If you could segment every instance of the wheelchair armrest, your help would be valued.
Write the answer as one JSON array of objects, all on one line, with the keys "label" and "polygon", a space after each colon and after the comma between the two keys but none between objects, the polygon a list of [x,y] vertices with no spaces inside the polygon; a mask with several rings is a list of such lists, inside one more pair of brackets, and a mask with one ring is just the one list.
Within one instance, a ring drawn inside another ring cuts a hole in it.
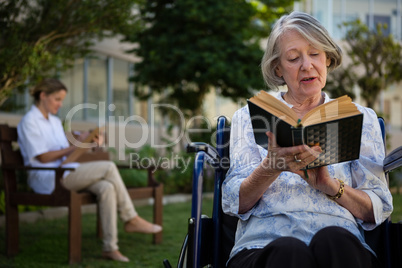
[{"label": "wheelchair armrest", "polygon": [[386,156],[383,162],[383,167],[385,172],[388,172],[401,166],[402,166],[402,145],[394,150]]},{"label": "wheelchair armrest", "polygon": [[187,153],[191,153],[195,152],[196,153],[201,151],[205,152],[206,157],[208,162],[212,167],[216,168],[218,167],[220,162],[220,158],[219,154],[215,148],[208,144],[203,142],[193,142],[187,145]]},{"label": "wheelchair armrest", "polygon": [[210,157],[214,159],[218,159],[219,161],[219,155],[216,149],[210,145],[206,143],[202,142],[193,142],[187,145],[187,153],[191,153],[195,152],[204,151]]}]

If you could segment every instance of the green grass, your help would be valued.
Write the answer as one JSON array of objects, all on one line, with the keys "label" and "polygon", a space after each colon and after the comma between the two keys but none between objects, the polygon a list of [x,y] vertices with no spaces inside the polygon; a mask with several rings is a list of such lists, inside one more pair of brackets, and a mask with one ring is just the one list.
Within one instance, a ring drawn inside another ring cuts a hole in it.
[{"label": "green grass", "polygon": [[402,221],[402,195],[400,194],[393,194],[393,199],[394,209],[392,214],[391,217],[392,222],[397,222]]},{"label": "green grass", "polygon": [[[158,245],[152,244],[152,235],[132,233],[128,234],[123,231],[123,224],[119,220],[119,243],[120,251],[130,259],[130,263],[122,263],[101,259],[101,240],[95,237],[95,222],[96,218],[94,214],[83,214],[82,227],[82,263],[75,265],[67,265],[67,217],[54,220],[42,220],[35,223],[24,223],[20,224],[20,253],[12,259],[5,256],[5,232],[4,227],[0,227],[0,267],[18,267],[35,268],[44,267],[48,268],[59,267],[83,267],[87,268],[96,267],[117,267],[144,268],[163,267],[163,260],[167,258],[173,267],[177,267],[177,260],[182,244],[184,238],[187,232],[187,220],[190,216],[191,212],[191,202],[164,205],[163,215],[163,242]],[[139,214],[150,221],[152,217],[152,207],[148,206],[136,208]],[[203,204],[203,208],[204,214],[211,215],[212,200],[206,199]]]},{"label": "green grass", "polygon": [[[163,267],[162,261],[167,258],[173,267],[177,267],[177,259],[184,238],[187,232],[187,220],[190,216],[191,202],[164,205],[163,215],[163,242],[158,245],[152,244],[152,235],[140,234],[128,234],[123,231],[123,225],[119,221],[119,244],[121,252],[130,258],[130,263],[113,262],[101,259],[101,241],[95,237],[95,214],[83,214],[82,227],[83,231],[82,238],[82,263],[71,266],[67,264],[67,218],[52,220],[42,220],[35,223],[20,223],[20,253],[13,258],[6,258],[5,253],[5,234],[4,227],[0,228],[0,267],[17,267],[26,268],[81,267],[89,268],[96,267],[117,267],[144,268]],[[394,195],[394,211],[392,215],[392,222],[402,221],[402,195]],[[151,206],[136,207],[140,215],[149,220],[152,216],[152,210]],[[203,213],[210,216],[212,204],[211,199],[206,199],[203,204]]]}]

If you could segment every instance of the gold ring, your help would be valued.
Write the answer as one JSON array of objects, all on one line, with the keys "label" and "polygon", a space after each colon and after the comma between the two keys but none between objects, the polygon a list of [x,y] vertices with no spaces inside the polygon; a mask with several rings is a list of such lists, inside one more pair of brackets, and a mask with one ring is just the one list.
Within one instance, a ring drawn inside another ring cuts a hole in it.
[{"label": "gold ring", "polygon": [[295,162],[299,163],[303,160],[297,158],[297,155],[294,155]]}]

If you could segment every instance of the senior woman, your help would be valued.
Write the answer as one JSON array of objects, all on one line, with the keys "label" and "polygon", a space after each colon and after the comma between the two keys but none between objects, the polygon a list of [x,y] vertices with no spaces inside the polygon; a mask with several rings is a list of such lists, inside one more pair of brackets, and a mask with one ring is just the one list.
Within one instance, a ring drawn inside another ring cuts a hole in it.
[{"label": "senior woman", "polygon": [[[357,108],[364,114],[360,156],[357,160],[311,169],[306,174],[300,170],[318,157],[321,150],[318,146],[310,147],[303,145],[291,147],[278,147],[273,132],[267,132],[268,150],[257,145],[254,139],[248,106],[239,109],[234,115],[232,121],[230,148],[231,165],[223,185],[222,205],[224,212],[239,217],[234,246],[227,267],[356,267],[378,267],[380,264],[374,253],[366,243],[361,230],[370,230],[381,224],[392,212],[392,199],[382,169],[384,154],[381,132],[375,111],[356,104]],[[326,29],[312,16],[299,12],[293,12],[280,18],[274,26],[269,38],[261,66],[266,84],[272,89],[285,84],[288,91],[276,93],[276,97],[295,111],[300,118],[313,108],[330,100],[329,96],[322,91],[326,83],[327,73],[339,66],[342,60],[341,50],[329,35]],[[276,165],[275,158],[284,160],[286,164]]]}]

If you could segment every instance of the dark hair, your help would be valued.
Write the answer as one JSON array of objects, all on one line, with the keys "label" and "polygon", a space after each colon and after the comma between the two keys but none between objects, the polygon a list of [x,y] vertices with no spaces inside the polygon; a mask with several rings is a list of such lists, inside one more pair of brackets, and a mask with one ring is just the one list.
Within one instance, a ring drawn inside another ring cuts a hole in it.
[{"label": "dark hair", "polygon": [[35,103],[39,103],[40,97],[41,92],[43,92],[47,95],[57,92],[61,90],[65,90],[67,93],[67,89],[65,85],[58,80],[53,78],[45,78],[33,88],[31,92],[31,96],[33,96],[34,100]]}]

